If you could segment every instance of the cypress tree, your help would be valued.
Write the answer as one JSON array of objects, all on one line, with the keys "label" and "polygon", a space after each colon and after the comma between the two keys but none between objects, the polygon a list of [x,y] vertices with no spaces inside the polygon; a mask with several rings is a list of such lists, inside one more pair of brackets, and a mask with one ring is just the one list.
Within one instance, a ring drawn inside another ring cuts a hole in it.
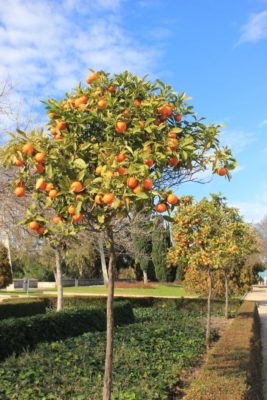
[{"label": "cypress tree", "polygon": [[155,222],[153,231],[152,236],[152,259],[154,266],[156,276],[157,280],[162,281],[167,281],[167,262],[166,258],[168,246],[168,242],[169,234],[167,230],[164,226],[160,218],[158,218]]},{"label": "cypress tree", "polygon": [[8,252],[6,248],[3,244],[0,244],[0,288],[4,288],[11,283],[12,283],[12,274],[10,265],[8,257]]}]

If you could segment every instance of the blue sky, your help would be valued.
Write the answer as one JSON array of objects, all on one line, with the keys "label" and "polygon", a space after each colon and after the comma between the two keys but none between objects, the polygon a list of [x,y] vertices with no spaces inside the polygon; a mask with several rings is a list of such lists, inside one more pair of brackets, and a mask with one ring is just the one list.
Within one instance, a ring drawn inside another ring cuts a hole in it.
[{"label": "blue sky", "polygon": [[225,124],[221,141],[231,147],[239,165],[230,183],[223,178],[216,177],[207,185],[187,184],[180,187],[178,194],[192,194],[199,198],[211,192],[221,192],[228,198],[229,203],[238,207],[248,221],[258,221],[267,211],[267,137],[267,0],[117,0],[67,0],[63,1],[35,0],[9,0],[0,4],[0,79],[9,81],[13,87],[6,101],[11,102],[13,110],[12,120],[4,118],[0,121],[2,133],[1,141],[6,141],[5,128],[10,128],[15,122],[22,128],[46,123],[41,101],[51,96],[60,97],[87,75],[88,68],[103,69],[111,73],[128,69],[140,75],[149,74],[152,80],[157,77],[170,84],[178,91],[186,91],[199,116],[205,116],[207,121]]}]

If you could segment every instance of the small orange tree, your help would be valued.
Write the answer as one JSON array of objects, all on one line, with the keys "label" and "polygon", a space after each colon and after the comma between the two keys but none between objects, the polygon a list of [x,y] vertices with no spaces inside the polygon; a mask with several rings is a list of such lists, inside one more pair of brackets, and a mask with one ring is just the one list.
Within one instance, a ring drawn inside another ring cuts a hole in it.
[{"label": "small orange tree", "polygon": [[[211,307],[212,285],[212,273],[216,272],[221,268],[222,254],[225,248],[225,241],[222,237],[227,227],[227,215],[225,212],[225,201],[217,195],[212,195],[211,200],[204,198],[199,202],[194,202],[192,198],[188,197],[181,198],[179,204],[174,220],[173,239],[175,245],[169,250],[168,259],[170,267],[178,265],[181,263],[185,266],[185,274],[189,274],[191,269],[195,275],[198,270],[206,273],[207,280],[206,280],[208,296],[207,299],[207,315],[206,344],[208,348],[210,344],[210,329]],[[229,246],[229,240],[226,244]]]},{"label": "small orange tree", "polygon": [[225,214],[224,225],[222,231],[220,240],[221,250],[220,259],[221,257],[220,268],[224,278],[225,288],[225,318],[228,319],[229,291],[229,284],[231,280],[239,281],[239,286],[242,286],[242,274],[246,260],[249,256],[258,252],[257,240],[257,236],[255,231],[251,225],[244,222],[237,209],[225,206],[224,209]]},{"label": "small orange tree", "polygon": [[111,398],[113,336],[113,312],[115,252],[113,229],[115,221],[132,215],[141,210],[148,212],[152,210],[158,213],[169,213],[163,217],[170,220],[170,214],[179,200],[168,188],[162,189],[161,183],[186,173],[190,174],[201,169],[211,168],[220,175],[229,175],[229,171],[235,167],[235,162],[228,148],[221,148],[218,138],[219,134],[219,126],[205,124],[195,116],[191,106],[187,105],[185,94],[175,93],[171,87],[159,81],[152,83],[126,72],[111,77],[102,71],[98,72],[92,71],[86,80],[87,87],[80,86],[60,100],[50,99],[46,103],[49,118],[48,131],[18,132],[2,151],[3,166],[18,168],[16,194],[20,198],[28,193],[34,199],[24,222],[42,237],[47,237],[57,229],[65,234],[74,235],[85,225],[99,231],[105,231],[110,245],[108,296],[107,301],[107,336],[103,400]]}]

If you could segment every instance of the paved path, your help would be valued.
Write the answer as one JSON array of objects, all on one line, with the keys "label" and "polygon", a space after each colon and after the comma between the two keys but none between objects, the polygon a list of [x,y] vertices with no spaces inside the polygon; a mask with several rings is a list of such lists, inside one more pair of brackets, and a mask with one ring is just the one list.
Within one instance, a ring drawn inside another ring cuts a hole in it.
[{"label": "paved path", "polygon": [[257,302],[261,323],[261,330],[262,350],[263,364],[262,369],[263,389],[264,399],[267,400],[267,287],[262,287],[254,287],[252,292],[248,293],[245,299],[248,300],[252,300]]}]

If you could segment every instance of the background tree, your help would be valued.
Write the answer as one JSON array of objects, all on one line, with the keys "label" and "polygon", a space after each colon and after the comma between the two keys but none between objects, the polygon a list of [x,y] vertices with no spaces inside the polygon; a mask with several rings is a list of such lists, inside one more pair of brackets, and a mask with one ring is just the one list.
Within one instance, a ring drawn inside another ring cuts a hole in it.
[{"label": "background tree", "polygon": [[0,288],[4,288],[10,284],[12,283],[12,276],[10,262],[9,264],[8,252],[7,248],[2,244],[0,244]]},{"label": "background tree", "polygon": [[51,99],[46,103],[49,117],[49,136],[44,131],[18,132],[2,151],[2,159],[5,166],[9,168],[19,163],[18,186],[15,190],[16,196],[23,197],[25,193],[30,193],[34,200],[26,215],[24,222],[40,236],[48,238],[56,250],[58,273],[60,277],[60,258],[66,247],[66,241],[69,236],[74,236],[86,226],[93,230],[105,232],[109,247],[107,314],[107,335],[103,399],[110,400],[112,379],[114,270],[116,259],[114,232],[117,221],[134,215],[138,211],[143,210],[149,212],[154,209],[159,213],[171,213],[177,202],[177,198],[164,184],[164,190],[161,189],[160,179],[176,170],[193,172],[196,165],[203,169],[210,167],[221,175],[227,175],[236,164],[228,148],[221,148],[218,138],[220,126],[206,125],[195,117],[191,106],[187,105],[184,94],[175,93],[171,87],[159,81],[153,83],[125,72],[111,78],[105,72],[92,72],[86,80],[88,87],[84,88],[80,85],[71,93],[59,101]]},{"label": "background tree", "polygon": [[187,278],[190,270],[196,275],[198,271],[202,271],[206,274],[207,300],[207,315],[206,344],[208,348],[210,344],[210,327],[212,286],[214,273],[218,274],[222,265],[222,253],[226,245],[229,246],[229,240],[225,242],[226,238],[223,237],[228,222],[227,215],[225,211],[225,200],[217,195],[213,195],[210,201],[204,198],[196,204],[190,197],[181,198],[174,223],[175,225],[173,239],[176,245],[169,251],[168,260],[171,265],[181,263],[188,264],[185,270]]},{"label": "background tree", "polygon": [[164,225],[161,218],[156,218],[155,221],[152,234],[152,259],[154,267],[157,280],[167,282],[167,251],[169,246],[168,239],[168,231]]}]

